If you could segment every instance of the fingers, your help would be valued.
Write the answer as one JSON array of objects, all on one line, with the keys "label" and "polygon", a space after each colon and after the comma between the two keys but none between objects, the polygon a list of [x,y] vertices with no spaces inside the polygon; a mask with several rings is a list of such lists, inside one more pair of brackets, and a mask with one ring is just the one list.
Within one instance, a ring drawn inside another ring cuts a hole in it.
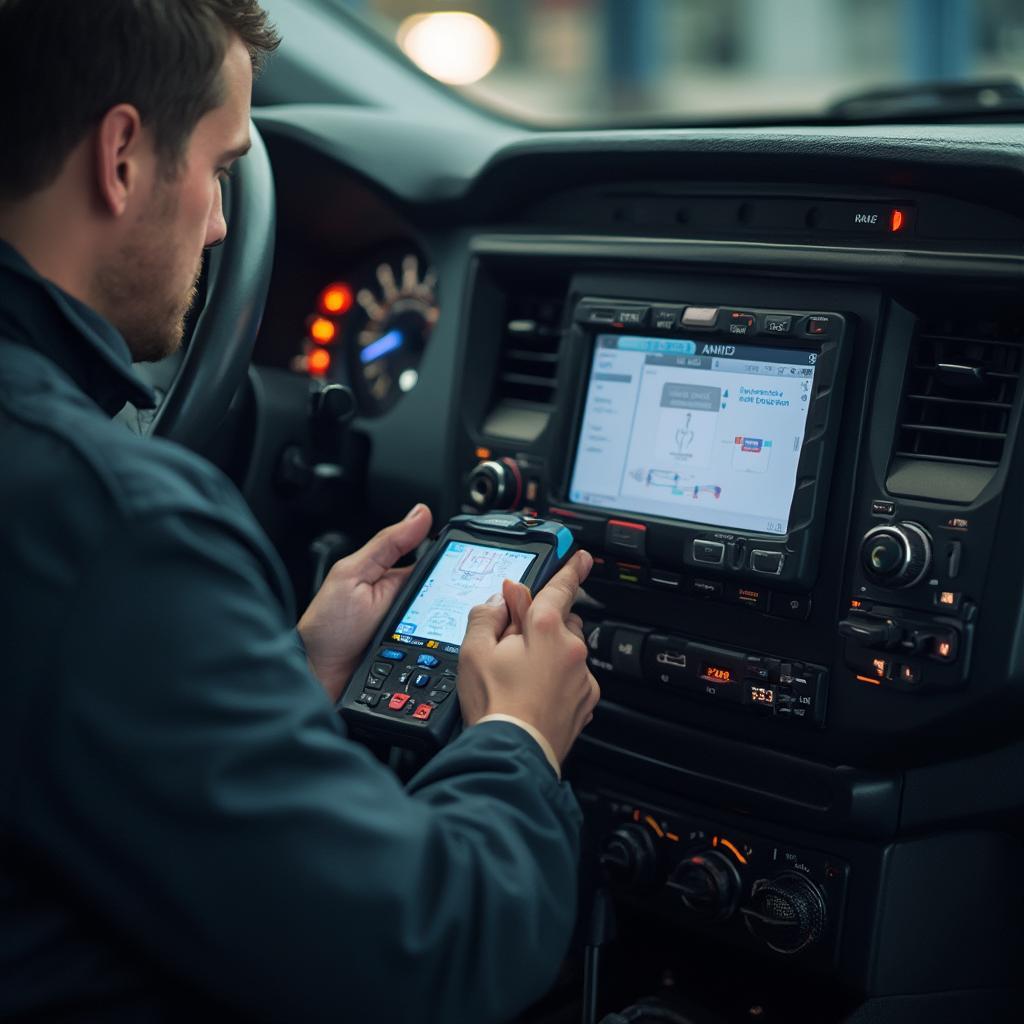
[{"label": "fingers", "polygon": [[495,594],[484,604],[473,607],[469,614],[467,628],[463,643],[463,652],[468,647],[485,651],[494,646],[509,624],[510,619],[508,606],[501,594]]},{"label": "fingers", "polygon": [[512,635],[522,634],[526,615],[534,599],[525,585],[506,579],[503,583],[503,595],[509,610],[510,619],[508,633]]},{"label": "fingers", "polygon": [[587,551],[579,551],[569,561],[544,587],[534,598],[534,607],[557,610],[563,619],[567,618],[576,599],[580,587],[587,577],[593,565],[593,560]]},{"label": "fingers", "polygon": [[415,549],[429,534],[432,521],[430,510],[424,504],[417,504],[403,520],[386,528],[378,533],[360,549],[338,564],[346,575],[368,583],[377,583],[399,559]]},{"label": "fingers", "polygon": [[583,622],[579,615],[574,614],[570,614],[566,620],[566,624],[569,630],[578,638],[585,643],[585,639],[583,631]]}]

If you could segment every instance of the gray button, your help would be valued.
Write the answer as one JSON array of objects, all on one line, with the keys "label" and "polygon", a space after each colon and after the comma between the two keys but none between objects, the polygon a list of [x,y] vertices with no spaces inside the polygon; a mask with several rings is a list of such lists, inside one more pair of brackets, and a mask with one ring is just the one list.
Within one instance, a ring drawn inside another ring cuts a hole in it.
[{"label": "gray button", "polygon": [[695,540],[693,544],[692,555],[694,561],[706,564],[722,564],[724,560],[725,546],[722,542],[699,540]]},{"label": "gray button", "polygon": [[769,551],[755,549],[751,551],[750,566],[753,571],[762,574],[777,575],[781,574],[784,562],[784,553],[777,551]]},{"label": "gray button", "polygon": [[719,313],[718,308],[692,306],[687,308],[683,314],[682,322],[683,326],[713,327],[717,321]]}]

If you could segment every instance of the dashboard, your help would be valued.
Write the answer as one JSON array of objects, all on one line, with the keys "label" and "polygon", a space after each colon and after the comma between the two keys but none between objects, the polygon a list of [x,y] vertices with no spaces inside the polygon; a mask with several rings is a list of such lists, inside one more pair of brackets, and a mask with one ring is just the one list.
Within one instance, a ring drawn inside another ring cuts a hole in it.
[{"label": "dashboard", "polygon": [[792,984],[815,978],[841,1003],[921,998],[966,991],[995,1017],[1015,985],[1013,952],[1022,946],[1019,813],[1024,804],[1022,677],[1024,447],[1019,443],[1024,332],[1024,146],[1018,125],[524,134],[502,126],[477,135],[344,109],[296,108],[258,114],[277,173],[280,221],[277,269],[255,359],[269,386],[296,392],[313,377],[350,384],[358,406],[349,429],[364,440],[363,495],[369,520],[382,523],[424,499],[440,520],[462,511],[517,509],[561,519],[597,558],[580,612],[603,702],[567,766],[593,837],[588,855],[604,864],[624,912],[660,922],[667,935],[750,962]]}]

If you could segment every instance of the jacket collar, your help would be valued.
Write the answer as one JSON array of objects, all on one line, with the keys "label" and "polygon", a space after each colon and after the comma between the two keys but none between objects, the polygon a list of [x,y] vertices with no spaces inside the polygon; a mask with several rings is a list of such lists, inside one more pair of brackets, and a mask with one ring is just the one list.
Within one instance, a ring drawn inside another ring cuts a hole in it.
[{"label": "jacket collar", "polygon": [[37,273],[12,246],[0,239],[0,337],[36,349],[65,371],[83,391],[112,417],[129,401],[141,410],[156,407],[155,394],[134,372],[129,348],[121,334],[105,319],[89,307]]}]

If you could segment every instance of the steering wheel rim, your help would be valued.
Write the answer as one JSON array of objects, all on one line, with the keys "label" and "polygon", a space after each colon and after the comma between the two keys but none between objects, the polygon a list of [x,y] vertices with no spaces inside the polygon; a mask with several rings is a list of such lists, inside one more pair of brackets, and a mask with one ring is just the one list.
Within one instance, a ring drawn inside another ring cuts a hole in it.
[{"label": "steering wheel rim", "polygon": [[230,193],[225,196],[229,228],[224,243],[209,254],[207,299],[188,346],[164,398],[145,432],[169,439],[201,452],[210,441],[247,375],[270,284],[276,227],[276,207],[273,173],[266,147],[256,125],[250,122],[252,147],[237,163],[230,184]]}]

